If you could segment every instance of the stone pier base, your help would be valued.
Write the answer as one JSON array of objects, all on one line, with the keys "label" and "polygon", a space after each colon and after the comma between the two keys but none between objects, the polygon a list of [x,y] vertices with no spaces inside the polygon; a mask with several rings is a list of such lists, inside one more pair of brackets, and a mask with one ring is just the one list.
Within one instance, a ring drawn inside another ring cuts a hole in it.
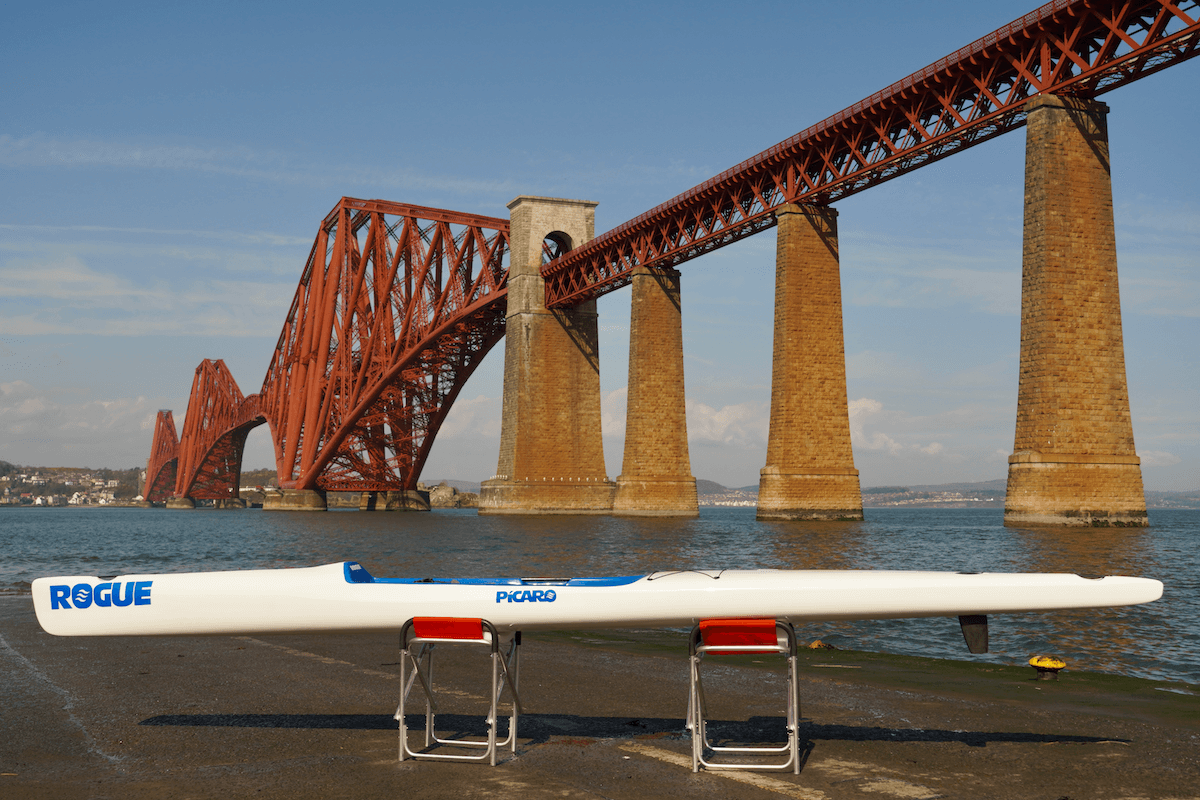
[{"label": "stone pier base", "polygon": [[614,514],[624,516],[698,517],[698,499],[695,479],[689,476],[684,478],[672,477],[652,477],[638,476],[630,478],[619,476],[615,484],[616,489],[612,509]]},{"label": "stone pier base", "polygon": [[429,492],[418,490],[400,490],[396,491],[388,491],[381,499],[383,503],[377,503],[376,507],[386,511],[422,511],[427,512],[431,510]]},{"label": "stone pier base", "polygon": [[[568,514],[585,515],[608,514],[612,512],[615,483],[605,480],[540,480],[516,481],[501,479],[483,481],[481,489],[480,513],[491,515],[538,514]],[[483,507],[483,498],[487,498],[487,507]]]},{"label": "stone pier base", "polygon": [[166,502],[166,508],[171,509],[195,509],[195,503],[190,497],[179,497],[171,496]]},{"label": "stone pier base", "polygon": [[1010,463],[1006,504],[1004,520],[1006,525],[1050,525],[1104,527],[1145,527],[1148,523],[1139,459],[1135,458],[1119,461],[1119,457],[1107,456],[1100,460],[1088,460],[1081,456],[1070,462],[1030,461],[1026,455],[1023,460]]},{"label": "stone pier base", "polygon": [[212,506],[217,509],[245,509],[248,505],[244,499],[239,497],[235,498],[227,498],[215,500]]},{"label": "stone pier base", "polygon": [[280,511],[327,511],[326,496],[324,490],[290,489],[284,489],[277,493],[270,493],[264,497],[263,510]]},{"label": "stone pier base", "polygon": [[842,474],[823,472],[818,474],[784,473],[773,467],[766,467],[760,473],[759,503],[756,518],[760,520],[826,520],[857,521],[863,519],[863,513],[858,471],[851,469]]}]

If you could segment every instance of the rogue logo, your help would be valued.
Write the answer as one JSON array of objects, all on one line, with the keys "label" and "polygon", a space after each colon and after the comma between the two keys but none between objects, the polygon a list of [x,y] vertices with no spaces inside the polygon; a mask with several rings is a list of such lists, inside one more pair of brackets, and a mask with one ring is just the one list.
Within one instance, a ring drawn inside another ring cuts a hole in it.
[{"label": "rogue logo", "polygon": [[93,605],[104,608],[151,604],[151,589],[152,581],[100,583],[94,586],[86,583],[81,583],[74,586],[64,585],[51,585],[50,590],[51,610],[64,609],[85,609]]},{"label": "rogue logo", "polygon": [[554,589],[546,590],[537,589],[539,590],[526,590],[498,591],[496,597],[496,603],[506,602],[554,602],[556,599],[556,593]]}]

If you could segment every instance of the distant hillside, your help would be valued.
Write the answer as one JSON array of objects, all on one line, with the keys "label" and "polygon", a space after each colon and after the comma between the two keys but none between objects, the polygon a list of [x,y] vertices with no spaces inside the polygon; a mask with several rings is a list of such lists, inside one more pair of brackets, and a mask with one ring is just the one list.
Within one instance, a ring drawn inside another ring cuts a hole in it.
[{"label": "distant hillside", "polygon": [[1187,492],[1163,492],[1146,490],[1145,495],[1148,508],[1200,509],[1200,490]]},{"label": "distant hillside", "polygon": [[912,492],[936,492],[989,493],[998,493],[1002,496],[1006,493],[1007,483],[1006,477],[992,480],[980,482],[962,482],[933,485],[911,485],[906,488]]},{"label": "distant hillside", "polygon": [[253,486],[278,486],[277,471],[273,469],[264,468],[255,470],[247,470],[242,472],[240,478],[240,486],[246,487]]}]

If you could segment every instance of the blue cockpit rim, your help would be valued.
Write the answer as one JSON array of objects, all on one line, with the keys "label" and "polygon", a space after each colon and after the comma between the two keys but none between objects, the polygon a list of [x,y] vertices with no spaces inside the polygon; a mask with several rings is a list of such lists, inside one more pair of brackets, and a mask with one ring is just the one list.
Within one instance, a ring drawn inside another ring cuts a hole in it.
[{"label": "blue cockpit rim", "polygon": [[642,579],[645,575],[576,578],[544,578],[540,577],[516,578],[375,578],[357,562],[348,561],[343,563],[345,579],[347,583],[372,584],[447,584],[473,586],[549,586],[594,587],[625,586]]}]

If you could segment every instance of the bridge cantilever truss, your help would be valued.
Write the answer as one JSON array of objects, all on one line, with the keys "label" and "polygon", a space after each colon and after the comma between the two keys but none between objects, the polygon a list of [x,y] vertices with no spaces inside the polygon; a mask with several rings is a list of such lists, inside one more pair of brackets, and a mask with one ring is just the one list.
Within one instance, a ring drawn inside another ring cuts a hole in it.
[{"label": "bridge cantilever truss", "polygon": [[[222,498],[235,492],[246,431],[265,420],[272,430],[278,474],[284,487],[354,490],[413,489],[442,421],[470,374],[504,333],[507,287],[508,220],[399,204],[343,198],[322,222],[259,395],[243,397],[222,362],[207,361],[198,367],[182,436],[176,443],[171,412],[160,412],[147,477],[147,499],[158,499],[172,483],[175,496]],[[542,270],[548,307],[573,306],[628,284],[636,266],[674,266],[775,225],[775,208],[789,203],[830,203],[1024,125],[1026,101],[1043,92],[1093,97],[1200,54],[1200,0],[1056,0],[565,255],[550,251]]]},{"label": "bridge cantilever truss", "polygon": [[165,502],[173,493],[178,469],[179,443],[172,411],[168,410],[160,410],[157,415],[152,444],[152,451],[147,467],[145,487],[143,493],[145,500],[155,502]]},{"label": "bridge cantilever truss", "polygon": [[542,267],[548,307],[573,306],[626,285],[638,265],[672,267],[775,225],[774,210],[785,203],[828,204],[1024,125],[1026,100],[1043,92],[1093,97],[1200,54],[1200,2],[1193,0],[1056,0],[601,236]]},{"label": "bridge cantilever truss", "polygon": [[263,408],[273,430],[281,486],[351,490],[413,489],[437,431],[454,399],[480,361],[503,335],[507,290],[508,220],[384,202],[344,198],[322,223],[262,388]]},{"label": "bridge cantilever truss", "polygon": [[243,447],[250,430],[265,421],[259,409],[259,395],[243,396],[223,360],[205,360],[196,369],[180,442],[179,461],[174,494],[195,499],[225,500],[238,497]]},{"label": "bridge cantilever truss", "polygon": [[343,198],[321,223],[260,393],[244,397],[223,361],[204,361],[196,371],[182,435],[177,443],[171,412],[160,412],[147,477],[147,500],[164,501],[167,493],[201,500],[236,497],[242,453],[249,430],[267,421],[271,427],[280,484],[290,488],[357,490],[413,489],[446,412],[477,365],[503,335],[507,292],[508,220],[394,203]]}]

